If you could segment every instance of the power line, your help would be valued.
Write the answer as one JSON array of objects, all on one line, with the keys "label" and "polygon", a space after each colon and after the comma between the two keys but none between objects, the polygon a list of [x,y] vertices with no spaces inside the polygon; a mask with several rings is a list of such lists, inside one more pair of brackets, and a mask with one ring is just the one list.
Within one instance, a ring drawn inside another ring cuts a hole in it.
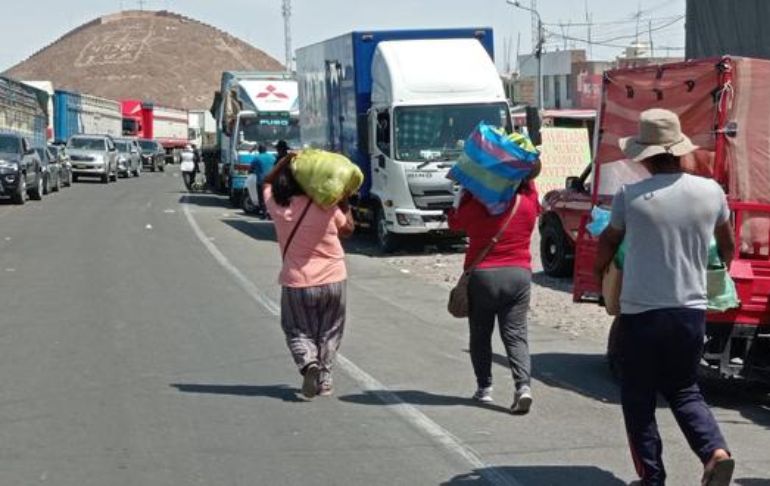
[{"label": "power line", "polygon": [[[583,43],[589,45],[595,45],[609,47],[625,48],[628,45],[612,44],[615,42],[628,39],[634,39],[638,37],[637,34],[624,35],[606,39],[595,40],[589,39],[584,39],[564,34],[560,34],[556,32],[546,29],[546,33],[555,38]],[[685,16],[681,16],[674,20],[669,22],[649,29],[649,33],[657,32],[669,27],[682,20]]]}]

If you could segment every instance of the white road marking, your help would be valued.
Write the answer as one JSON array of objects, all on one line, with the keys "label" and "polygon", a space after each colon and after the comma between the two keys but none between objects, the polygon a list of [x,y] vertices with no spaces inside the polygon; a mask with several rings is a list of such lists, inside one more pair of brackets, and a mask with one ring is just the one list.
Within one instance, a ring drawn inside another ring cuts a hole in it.
[{"label": "white road marking", "polygon": [[177,212],[173,209],[167,209],[163,211],[165,212],[163,213],[168,214],[173,214]]},{"label": "white road marking", "polygon": [[[341,354],[337,354],[338,366],[343,370],[365,391],[372,393],[398,415],[447,451],[462,459],[482,477],[493,486],[524,486],[519,481],[500,472],[483,461],[479,453],[453,434],[431,419],[416,407],[405,402],[383,384]],[[276,317],[280,316],[280,306],[261,290],[236,267],[228,259],[202,230],[190,212],[185,195],[182,207],[187,220],[196,236],[214,258],[240,285],[255,301]]]},{"label": "white road marking", "polygon": [[153,228],[154,227],[150,224],[148,224],[144,227],[148,230],[152,230]]}]

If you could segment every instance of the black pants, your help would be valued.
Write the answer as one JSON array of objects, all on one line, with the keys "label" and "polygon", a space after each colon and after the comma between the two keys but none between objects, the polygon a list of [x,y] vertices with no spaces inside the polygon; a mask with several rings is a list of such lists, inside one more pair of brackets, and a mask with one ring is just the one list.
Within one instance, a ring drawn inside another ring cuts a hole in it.
[{"label": "black pants", "polygon": [[266,213],[266,209],[263,190],[264,190],[264,185],[262,182],[258,182],[257,185],[258,213],[265,215]]},{"label": "black pants", "polygon": [[469,286],[469,301],[470,353],[478,387],[488,387],[492,385],[492,347],[491,340],[496,320],[498,321],[500,335],[505,347],[509,365],[517,388],[530,385],[531,364],[528,346],[527,320],[530,298],[531,271],[516,267],[502,267],[498,268],[475,270],[471,275]]},{"label": "black pants", "polygon": [[705,465],[716,449],[727,449],[726,443],[715,420],[704,399],[696,382],[697,370],[702,353],[705,328],[705,311],[683,308],[654,310],[638,314],[625,314],[620,317],[619,340],[623,371],[622,380],[622,405],[629,442],[636,469],[644,485],[664,485],[666,476],[662,456],[662,444],[655,417],[657,397],[659,393],[667,400],[674,415],[691,448]]}]

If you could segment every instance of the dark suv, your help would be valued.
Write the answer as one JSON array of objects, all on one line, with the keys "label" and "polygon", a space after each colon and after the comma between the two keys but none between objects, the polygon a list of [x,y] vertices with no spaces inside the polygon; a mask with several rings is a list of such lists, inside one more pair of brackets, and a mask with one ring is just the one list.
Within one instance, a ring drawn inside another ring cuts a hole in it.
[{"label": "dark suv", "polygon": [[166,156],[165,150],[161,144],[155,140],[147,139],[140,139],[138,142],[141,148],[141,161],[143,167],[149,167],[152,172],[156,172],[156,170],[164,171]]},{"label": "dark suv", "polygon": [[16,204],[24,204],[28,196],[33,200],[42,200],[44,183],[41,160],[27,138],[13,133],[0,133],[0,196],[11,197]]}]

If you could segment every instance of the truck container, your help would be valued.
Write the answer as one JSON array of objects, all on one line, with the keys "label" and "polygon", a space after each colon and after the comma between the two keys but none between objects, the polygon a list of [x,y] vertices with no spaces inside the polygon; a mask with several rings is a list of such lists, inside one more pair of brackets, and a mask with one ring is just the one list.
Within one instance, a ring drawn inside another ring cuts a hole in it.
[{"label": "truck container", "polygon": [[123,135],[145,139],[155,139],[163,146],[166,153],[166,161],[171,163],[176,162],[182,149],[189,143],[188,136],[188,111],[159,105],[147,101],[133,100],[121,100],[123,119]]},{"label": "truck container", "polygon": [[188,112],[188,139],[199,148],[212,146],[216,144],[216,121],[208,110],[192,110]]},{"label": "truck container", "polygon": [[88,134],[109,135],[115,137],[121,136],[122,118],[119,102],[91,95],[61,90],[56,90],[54,94],[54,135],[56,140],[66,142],[71,136],[81,134]]},{"label": "truck container", "polygon": [[47,119],[46,135],[49,142],[54,141],[54,99],[55,93],[53,85],[51,81],[36,81],[24,80],[23,83],[45,92],[48,94],[48,101],[46,105]]},{"label": "truck container", "polygon": [[222,74],[220,90],[216,94],[212,112],[216,118],[217,128],[217,144],[220,156],[216,184],[219,189],[228,193],[233,205],[237,206],[241,204],[250,163],[256,157],[258,144],[265,145],[271,152],[277,141],[284,140],[293,148],[299,144],[299,124],[297,82],[292,74],[284,72],[245,72],[227,71]]},{"label": "truck container", "polygon": [[45,148],[47,141],[47,128],[48,118],[47,109],[49,96],[46,92],[7,77],[0,77],[0,131],[15,133],[27,138],[30,142],[33,148]]},{"label": "truck container", "polygon": [[461,153],[464,141],[479,122],[483,121],[512,130],[511,117],[502,82],[493,61],[493,31],[487,27],[462,29],[353,32],[299,49],[297,53],[297,73],[300,95],[300,125],[303,144],[344,154],[361,168],[366,178],[360,193],[351,201],[358,223],[376,228],[378,245],[385,252],[394,250],[406,236],[456,236],[449,233],[444,211],[451,206],[457,187],[445,177]]}]

